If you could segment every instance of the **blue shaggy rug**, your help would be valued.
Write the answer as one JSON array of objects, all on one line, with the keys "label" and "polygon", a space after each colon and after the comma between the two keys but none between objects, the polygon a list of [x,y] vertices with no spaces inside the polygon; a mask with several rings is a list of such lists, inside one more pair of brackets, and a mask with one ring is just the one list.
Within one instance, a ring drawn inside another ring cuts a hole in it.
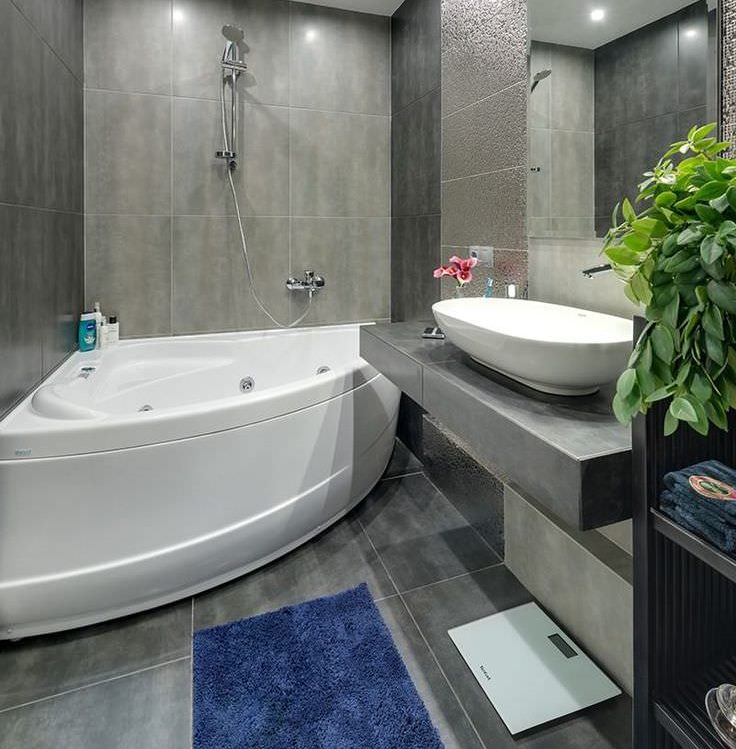
[{"label": "blue shaggy rug", "polygon": [[443,749],[442,744],[366,585],[353,590],[194,633],[194,708],[193,717],[194,749]]}]

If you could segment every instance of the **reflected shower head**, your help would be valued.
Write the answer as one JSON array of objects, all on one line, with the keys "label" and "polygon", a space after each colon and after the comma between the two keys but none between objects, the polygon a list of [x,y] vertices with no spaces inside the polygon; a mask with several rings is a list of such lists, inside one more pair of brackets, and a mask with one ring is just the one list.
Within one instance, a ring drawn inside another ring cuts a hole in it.
[{"label": "reflected shower head", "polygon": [[552,69],[545,69],[540,71],[535,74],[532,81],[531,92],[534,91],[541,81],[549,77],[552,73]]},{"label": "reflected shower head", "polygon": [[233,43],[241,42],[244,38],[244,31],[242,28],[229,24],[227,24],[222,27],[222,33],[225,38],[229,41]]}]

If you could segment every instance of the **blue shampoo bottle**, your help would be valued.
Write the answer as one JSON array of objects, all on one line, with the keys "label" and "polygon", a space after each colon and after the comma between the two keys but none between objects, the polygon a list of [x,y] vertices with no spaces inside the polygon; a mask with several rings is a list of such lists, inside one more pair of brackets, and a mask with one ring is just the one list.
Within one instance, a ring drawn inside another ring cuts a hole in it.
[{"label": "blue shampoo bottle", "polygon": [[95,312],[88,312],[81,315],[79,323],[78,334],[78,338],[79,350],[83,352],[94,350],[97,344],[97,325]]}]

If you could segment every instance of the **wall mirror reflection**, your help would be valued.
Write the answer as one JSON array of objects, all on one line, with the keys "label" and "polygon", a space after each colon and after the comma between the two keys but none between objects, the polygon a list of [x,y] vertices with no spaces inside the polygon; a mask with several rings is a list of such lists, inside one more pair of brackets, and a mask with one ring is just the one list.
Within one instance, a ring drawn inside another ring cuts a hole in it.
[{"label": "wall mirror reflection", "polygon": [[606,235],[613,207],[625,195],[634,199],[643,172],[649,170],[671,143],[684,137],[691,126],[717,120],[717,0],[555,0],[529,0],[529,131],[528,228],[531,237],[593,239]]}]

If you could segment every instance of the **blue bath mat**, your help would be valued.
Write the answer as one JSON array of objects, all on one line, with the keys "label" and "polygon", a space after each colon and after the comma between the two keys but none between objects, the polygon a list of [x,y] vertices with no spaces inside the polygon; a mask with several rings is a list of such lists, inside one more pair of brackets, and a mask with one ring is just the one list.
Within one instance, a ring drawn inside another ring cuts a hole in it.
[{"label": "blue bath mat", "polygon": [[194,633],[193,671],[194,685],[194,749],[442,749],[441,742],[366,585],[334,596],[315,600],[266,614]]}]

